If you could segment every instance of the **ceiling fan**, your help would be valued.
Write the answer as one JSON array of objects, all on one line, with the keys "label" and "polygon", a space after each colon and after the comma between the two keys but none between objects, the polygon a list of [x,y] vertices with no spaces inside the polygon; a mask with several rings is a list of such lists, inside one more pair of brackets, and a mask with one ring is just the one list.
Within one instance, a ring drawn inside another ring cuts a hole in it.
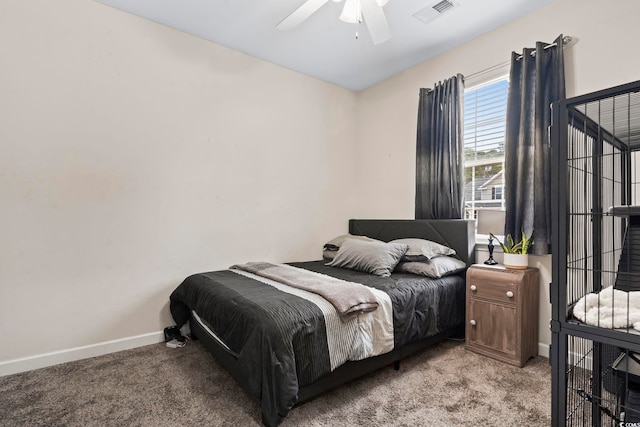
[{"label": "ceiling fan", "polygon": [[[387,0],[345,0],[345,5],[339,19],[349,23],[359,23],[365,21],[374,45],[380,44],[390,39],[391,35],[389,27],[382,7],[389,1]],[[295,10],[275,27],[281,30],[290,30],[296,27],[330,0],[306,0],[302,5]],[[343,0],[332,0],[337,3]]]}]

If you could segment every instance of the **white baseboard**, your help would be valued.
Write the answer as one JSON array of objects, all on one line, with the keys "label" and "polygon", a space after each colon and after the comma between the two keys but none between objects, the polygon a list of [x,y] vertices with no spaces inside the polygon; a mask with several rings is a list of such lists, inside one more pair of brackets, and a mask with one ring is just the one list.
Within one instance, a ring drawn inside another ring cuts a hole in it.
[{"label": "white baseboard", "polygon": [[539,357],[540,356],[548,358],[549,358],[549,351],[550,345],[548,344],[540,343],[539,341],[538,346]]},{"label": "white baseboard", "polygon": [[164,333],[160,331],[95,344],[52,352],[33,356],[0,362],[0,376],[8,375],[73,361],[94,357],[147,345],[155,344],[164,341]]}]

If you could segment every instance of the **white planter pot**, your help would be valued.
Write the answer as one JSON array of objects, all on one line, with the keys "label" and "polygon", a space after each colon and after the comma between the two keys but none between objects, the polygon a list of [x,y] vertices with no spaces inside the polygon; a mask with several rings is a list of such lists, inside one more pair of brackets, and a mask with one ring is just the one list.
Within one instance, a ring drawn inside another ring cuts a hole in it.
[{"label": "white planter pot", "polygon": [[503,262],[505,266],[510,269],[514,269],[523,270],[528,268],[528,254],[512,254],[504,253]]}]

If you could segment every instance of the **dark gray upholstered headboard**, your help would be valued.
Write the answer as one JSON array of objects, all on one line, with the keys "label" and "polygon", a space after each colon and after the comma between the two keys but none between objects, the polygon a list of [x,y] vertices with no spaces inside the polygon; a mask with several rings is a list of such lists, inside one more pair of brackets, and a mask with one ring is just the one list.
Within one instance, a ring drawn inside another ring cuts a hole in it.
[{"label": "dark gray upholstered headboard", "polygon": [[401,238],[419,238],[433,241],[455,249],[459,258],[468,265],[474,264],[475,260],[474,248],[475,244],[475,221],[455,219],[443,220],[386,220],[353,219],[349,220],[349,234],[362,235],[384,241],[388,241]]}]

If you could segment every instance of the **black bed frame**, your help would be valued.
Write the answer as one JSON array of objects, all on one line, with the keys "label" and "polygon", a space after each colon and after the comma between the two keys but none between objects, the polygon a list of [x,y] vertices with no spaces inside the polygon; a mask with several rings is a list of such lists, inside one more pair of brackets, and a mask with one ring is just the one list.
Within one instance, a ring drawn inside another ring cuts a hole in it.
[{"label": "black bed frame", "polygon": [[[474,262],[475,230],[475,220],[381,220],[351,219],[349,223],[349,234],[363,235],[385,241],[401,238],[420,238],[430,240],[450,247],[456,250],[457,256],[469,266]],[[300,388],[297,405],[305,402],[335,387],[391,364],[398,370],[400,360],[447,338],[464,336],[464,324],[460,326],[420,341],[415,342],[381,355],[359,361],[349,361],[312,384]],[[245,390],[250,387],[239,371],[236,360],[232,355],[204,330],[198,322],[191,318],[189,323],[192,335],[198,338],[203,344]]]}]

